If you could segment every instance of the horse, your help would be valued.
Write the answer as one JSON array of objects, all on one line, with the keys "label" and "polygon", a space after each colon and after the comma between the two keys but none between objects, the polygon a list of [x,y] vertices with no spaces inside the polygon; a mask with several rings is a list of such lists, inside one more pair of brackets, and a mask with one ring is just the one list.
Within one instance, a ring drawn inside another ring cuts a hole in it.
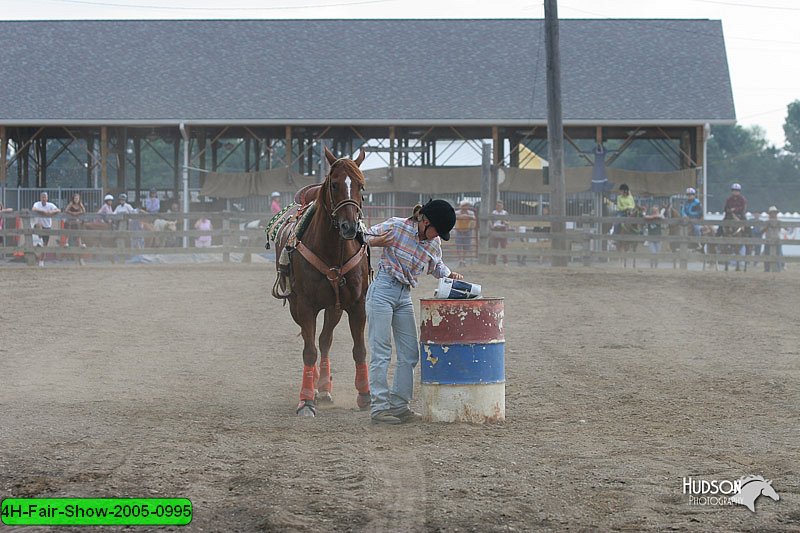
[{"label": "horse", "polygon": [[[340,321],[343,311],[347,312],[353,344],[353,357],[356,369],[355,383],[358,408],[365,409],[371,405],[364,335],[366,319],[365,302],[370,270],[367,246],[364,241],[362,217],[362,193],[366,180],[359,167],[366,155],[363,148],[356,159],[337,158],[325,147],[325,156],[331,168],[322,185],[314,187],[316,196],[308,195],[309,201],[300,208],[300,213],[288,218],[279,213],[267,229],[268,235],[274,222],[280,223],[280,228],[273,234],[276,245],[278,277],[272,296],[287,299],[292,317],[300,327],[304,343],[302,383],[296,414],[302,417],[313,417],[317,415],[316,402],[333,402],[329,351],[333,340],[333,330]],[[317,366],[318,351],[315,342],[317,315],[324,309],[324,323],[319,338],[319,366]],[[298,237],[297,228],[306,225]]]},{"label": "horse", "polygon": [[755,501],[759,496],[763,495],[777,501],[781,498],[772,486],[772,481],[766,479],[761,476],[750,475],[739,479],[738,482],[740,488],[730,499],[732,503],[746,506],[751,512],[755,512]]},{"label": "horse", "polygon": [[[728,238],[748,238],[752,236],[752,227],[743,225],[722,225],[721,230],[722,236]],[[723,254],[732,255],[741,255],[747,257],[750,253],[751,245],[731,244],[725,244],[719,245]],[[731,211],[727,211],[724,220],[730,220],[743,221],[746,219]],[[736,272],[742,270],[747,271],[747,259],[741,260],[742,268],[740,268],[740,262],[737,258],[735,268]],[[730,262],[731,261],[725,260],[725,271],[728,271]]]},{"label": "horse", "polygon": [[[624,222],[619,222],[616,227],[618,231],[615,232],[621,235],[643,235],[643,225],[640,223]],[[639,241],[618,240],[614,242],[617,250],[625,254],[630,251],[636,253]],[[639,206],[624,211],[624,217],[630,217],[639,218],[644,216],[644,208]],[[624,254],[622,259],[623,267],[627,267],[627,258]],[[636,269],[636,258],[632,257],[632,267]]]}]

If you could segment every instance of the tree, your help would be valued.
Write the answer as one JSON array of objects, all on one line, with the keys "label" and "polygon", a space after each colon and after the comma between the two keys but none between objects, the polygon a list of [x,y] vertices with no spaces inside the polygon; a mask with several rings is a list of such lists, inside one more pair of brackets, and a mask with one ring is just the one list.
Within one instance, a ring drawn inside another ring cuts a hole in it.
[{"label": "tree", "polygon": [[791,153],[798,162],[800,162],[800,100],[796,100],[787,106],[787,116],[783,128],[785,134],[786,142],[784,148],[787,152]]}]

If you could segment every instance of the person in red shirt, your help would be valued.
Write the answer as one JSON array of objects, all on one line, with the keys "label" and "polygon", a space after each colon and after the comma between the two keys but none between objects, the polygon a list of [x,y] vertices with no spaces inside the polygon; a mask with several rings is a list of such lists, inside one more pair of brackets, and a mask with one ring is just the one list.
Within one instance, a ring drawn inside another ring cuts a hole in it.
[{"label": "person in red shirt", "polygon": [[741,185],[737,183],[733,183],[731,186],[731,194],[726,201],[724,209],[726,219],[730,219],[735,214],[740,219],[745,219],[747,207],[747,200],[741,193]]}]

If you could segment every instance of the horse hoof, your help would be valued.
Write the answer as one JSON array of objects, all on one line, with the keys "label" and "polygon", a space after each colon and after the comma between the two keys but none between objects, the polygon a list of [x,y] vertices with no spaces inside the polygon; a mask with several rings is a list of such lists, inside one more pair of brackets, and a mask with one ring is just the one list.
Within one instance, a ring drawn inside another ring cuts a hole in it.
[{"label": "horse hoof", "polygon": [[298,405],[296,412],[298,417],[316,417],[316,409],[313,401],[306,400],[302,400]]},{"label": "horse hoof", "polygon": [[315,401],[318,403],[328,403],[332,404],[333,400],[332,396],[330,392],[322,391],[324,392],[319,392],[316,394]]},{"label": "horse hoof", "polygon": [[360,393],[357,398],[357,405],[361,410],[365,410],[371,407],[371,397],[369,393]]}]

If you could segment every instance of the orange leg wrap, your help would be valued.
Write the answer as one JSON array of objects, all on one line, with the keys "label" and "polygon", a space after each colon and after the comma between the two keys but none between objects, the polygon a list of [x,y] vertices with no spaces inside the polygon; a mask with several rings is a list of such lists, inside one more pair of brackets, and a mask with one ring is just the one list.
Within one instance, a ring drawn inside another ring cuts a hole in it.
[{"label": "orange leg wrap", "polygon": [[314,391],[318,391],[318,384],[320,376],[319,368],[315,365],[314,364],[313,371],[314,372],[313,379],[313,387]]},{"label": "orange leg wrap", "polygon": [[356,370],[355,385],[359,393],[365,394],[369,394],[368,367],[366,363],[356,364]]},{"label": "orange leg wrap", "polygon": [[320,358],[319,375],[318,391],[322,392],[331,392],[332,388],[331,372],[330,367],[330,360],[327,356],[326,358]]},{"label": "orange leg wrap", "polygon": [[314,384],[316,367],[304,365],[301,391],[300,396],[300,400],[309,400],[313,401],[315,399]]}]

